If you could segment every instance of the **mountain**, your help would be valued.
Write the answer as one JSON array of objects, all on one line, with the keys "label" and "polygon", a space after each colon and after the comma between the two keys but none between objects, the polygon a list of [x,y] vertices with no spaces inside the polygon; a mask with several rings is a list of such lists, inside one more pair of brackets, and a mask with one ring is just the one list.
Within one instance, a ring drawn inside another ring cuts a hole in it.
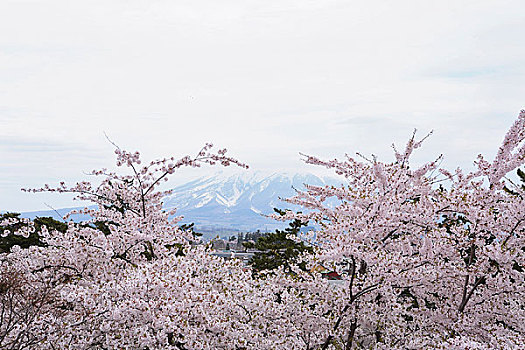
[{"label": "mountain", "polygon": [[225,177],[220,174],[207,178],[201,178],[173,188],[173,194],[164,199],[164,204],[166,208],[178,207],[177,214],[185,216],[183,222],[194,222],[196,227],[200,229],[228,229],[244,231],[254,231],[258,229],[268,231],[283,227],[283,223],[268,219],[264,215],[274,213],[273,208],[298,210],[279,198],[293,197],[295,190],[304,190],[304,184],[319,185],[336,185],[342,182],[332,178],[319,177],[311,174],[275,174],[268,176],[259,174],[247,173]]},{"label": "mountain", "polygon": [[[267,218],[263,215],[274,213],[273,208],[299,210],[279,199],[292,197],[295,193],[295,189],[304,191],[304,184],[319,185],[340,185],[342,180],[333,178],[321,177],[311,174],[281,174],[265,175],[258,173],[245,172],[240,174],[228,175],[218,173],[210,177],[202,177],[174,187],[172,194],[164,198],[164,205],[166,209],[177,208],[177,215],[185,216],[181,223],[194,223],[196,231],[204,233],[205,237],[226,236],[241,231],[272,231],[278,228],[283,228],[287,224]],[[41,212],[23,213],[23,217],[48,216],[58,216],[54,211],[39,211]],[[62,215],[69,210],[63,209],[57,211]]]}]

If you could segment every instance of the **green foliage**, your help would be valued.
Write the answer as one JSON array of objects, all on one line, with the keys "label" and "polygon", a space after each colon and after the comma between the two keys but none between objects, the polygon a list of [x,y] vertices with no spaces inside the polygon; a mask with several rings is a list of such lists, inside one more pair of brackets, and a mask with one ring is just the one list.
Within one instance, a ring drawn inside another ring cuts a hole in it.
[{"label": "green foliage", "polygon": [[[64,223],[56,220],[50,217],[38,217],[33,220],[35,230],[27,237],[23,237],[19,235],[15,235],[14,232],[28,226],[28,224],[24,222],[18,222],[13,224],[2,226],[0,228],[1,237],[0,238],[0,253],[8,252],[15,244],[23,248],[27,248],[31,246],[43,246],[43,244],[40,240],[40,235],[43,226],[46,226],[48,230],[56,230],[61,232],[65,232],[68,226]],[[10,219],[19,219],[20,213],[5,213],[0,216],[0,220]],[[2,236],[7,229],[10,233],[5,237]]]},{"label": "green foliage", "polygon": [[[297,236],[303,226],[307,226],[308,223],[296,219],[289,224],[289,227],[283,230],[277,230],[273,233],[269,233],[257,239],[256,243],[250,242],[243,242],[245,247],[251,249],[256,249],[257,251],[252,258],[249,263],[256,273],[265,270],[273,270],[281,266],[284,266],[285,271],[291,271],[291,266],[296,263],[298,257],[304,253],[313,253],[313,248],[304,244],[288,238],[289,235]],[[286,214],[284,210],[274,209],[275,212],[282,216]],[[304,266],[298,265],[302,267],[304,270]]]},{"label": "green foliage", "polygon": [[197,238],[202,236],[202,233],[195,232],[194,229],[194,223],[189,223],[191,224],[183,224],[179,226],[182,231],[188,231],[192,234],[193,238],[193,239],[197,239]]},{"label": "green foliage", "polygon": [[[33,220],[34,230],[27,238],[13,233],[29,225],[25,222],[21,221],[8,225],[0,226],[0,253],[9,252],[12,247],[17,245],[23,248],[27,248],[31,246],[44,246],[40,239],[40,234],[44,225],[50,231],[54,230],[65,233],[69,226],[66,223],[58,221],[50,217],[38,217]],[[111,232],[109,225],[119,225],[111,222],[96,221],[90,224],[76,224],[82,227],[87,226],[100,231],[109,236]],[[194,231],[194,223],[190,224],[184,224],[179,227],[184,231],[189,231],[195,239],[203,235]],[[5,213],[0,216],[0,221],[7,219],[20,219],[20,213]],[[149,261],[154,257],[151,246],[145,245],[143,254]],[[184,255],[182,245],[178,244],[167,248],[173,248],[177,249],[177,255]],[[7,229],[10,233],[5,237],[2,236]]]}]

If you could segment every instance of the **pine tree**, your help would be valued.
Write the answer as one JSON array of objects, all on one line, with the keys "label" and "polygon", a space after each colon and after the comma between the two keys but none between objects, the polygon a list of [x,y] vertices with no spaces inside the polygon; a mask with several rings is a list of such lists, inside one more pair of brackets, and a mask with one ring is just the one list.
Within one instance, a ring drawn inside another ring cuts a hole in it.
[{"label": "pine tree", "polygon": [[[283,230],[277,230],[273,233],[269,233],[257,239],[256,243],[250,242],[243,243],[246,248],[257,250],[249,263],[256,273],[265,270],[273,270],[281,266],[284,266],[285,271],[291,271],[291,266],[296,262],[298,257],[304,253],[313,253],[313,248],[301,242],[298,242],[292,239],[288,238],[290,235],[297,236],[303,226],[307,226],[308,223],[296,219],[288,224],[290,226]],[[274,209],[275,212],[282,216],[286,214],[285,210]]]},{"label": "pine tree", "polygon": [[[1,215],[0,216],[0,221],[11,219],[14,219],[12,224],[0,226],[0,253],[10,252],[11,247],[17,245],[24,249],[34,245],[41,246],[43,245],[40,239],[40,234],[43,226],[46,226],[50,230],[56,230],[64,233],[67,229],[67,224],[56,220],[50,217],[38,217],[33,220],[34,230],[27,238],[13,233],[29,225],[28,223],[19,217],[20,213],[6,213]],[[6,230],[10,233],[5,234]]]}]

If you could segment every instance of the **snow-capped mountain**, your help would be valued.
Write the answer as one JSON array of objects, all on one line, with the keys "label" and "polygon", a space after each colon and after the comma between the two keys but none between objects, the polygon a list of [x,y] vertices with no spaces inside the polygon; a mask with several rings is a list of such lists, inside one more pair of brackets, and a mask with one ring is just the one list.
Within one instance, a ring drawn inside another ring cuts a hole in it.
[{"label": "snow-capped mountain", "polygon": [[289,198],[295,194],[295,189],[303,191],[305,183],[313,185],[329,185],[340,184],[341,180],[316,176],[311,174],[275,174],[267,176],[247,173],[239,175],[224,176],[220,174],[207,178],[201,178],[173,188],[173,194],[164,199],[164,204],[166,208],[178,207],[177,214],[185,216],[183,222],[194,222],[196,227],[205,230],[216,228],[249,231],[258,230],[271,230],[283,226],[283,224],[267,218],[263,215],[274,213],[273,208],[286,208],[295,209],[288,203],[284,202],[280,198]]},{"label": "snow-capped mountain", "polygon": [[[273,208],[297,210],[293,206],[279,199],[292,197],[295,193],[295,189],[304,191],[304,184],[319,185],[339,185],[345,180],[318,176],[311,174],[281,174],[265,175],[258,173],[243,172],[239,174],[229,175],[218,173],[210,177],[203,177],[174,187],[172,194],[164,198],[164,205],[166,209],[177,208],[177,215],[185,216],[181,223],[194,223],[197,232],[204,232],[206,238],[226,235],[239,231],[270,231],[287,225],[265,217],[265,215],[274,213]],[[33,218],[37,216],[50,216],[58,218],[58,214],[63,215],[75,208],[53,210],[23,213],[23,217]]]}]

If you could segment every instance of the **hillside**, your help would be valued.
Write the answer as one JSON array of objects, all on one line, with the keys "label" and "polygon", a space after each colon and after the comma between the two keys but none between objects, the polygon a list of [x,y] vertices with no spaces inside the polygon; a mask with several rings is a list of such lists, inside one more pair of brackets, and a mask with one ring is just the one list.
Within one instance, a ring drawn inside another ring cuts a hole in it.
[{"label": "hillside", "polygon": [[[244,173],[227,176],[221,173],[208,177],[202,177],[174,187],[173,194],[164,199],[165,209],[178,208],[177,215],[185,216],[182,223],[195,223],[196,230],[204,233],[206,238],[218,235],[227,235],[240,231],[272,231],[277,228],[281,228],[286,225],[268,218],[264,216],[273,213],[273,208],[283,208],[296,209],[279,198],[292,197],[295,193],[294,189],[303,190],[305,183],[316,185],[339,185],[342,180],[325,177],[321,177],[311,174],[279,174],[265,175],[257,173]],[[47,216],[58,217],[57,213],[51,210],[21,213],[23,217],[33,218],[37,216]],[[67,208],[57,210],[62,216],[74,208]]]}]

